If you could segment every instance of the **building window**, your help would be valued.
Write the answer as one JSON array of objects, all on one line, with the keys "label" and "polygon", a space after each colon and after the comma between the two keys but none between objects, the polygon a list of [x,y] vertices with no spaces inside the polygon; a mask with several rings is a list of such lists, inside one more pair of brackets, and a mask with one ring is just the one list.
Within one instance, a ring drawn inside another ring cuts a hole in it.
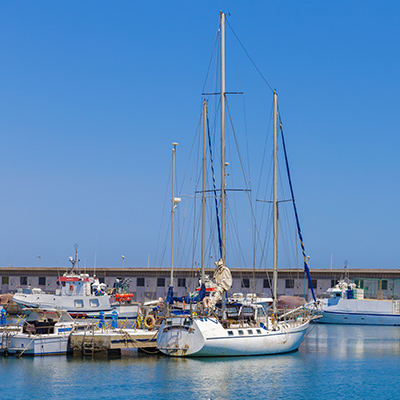
[{"label": "building window", "polygon": [[45,286],[46,284],[46,277],[40,277],[39,276],[38,281],[39,286]]},{"label": "building window", "polygon": [[285,288],[288,289],[293,289],[294,287],[294,279],[286,279],[285,282]]},{"label": "building window", "polygon": [[382,280],[382,290],[387,290],[388,288],[388,281],[386,280]]},{"label": "building window", "polygon": [[178,278],[178,287],[186,287],[186,278]]},{"label": "building window", "polygon": [[270,284],[270,280],[268,279],[264,279],[263,282],[263,288],[271,289],[269,288],[271,288]]},{"label": "building window", "polygon": [[313,289],[317,289],[317,280],[311,280],[312,286]]},{"label": "building window", "polygon": [[2,284],[4,285],[8,285],[9,283],[9,277],[7,276],[3,276],[2,279]]},{"label": "building window", "polygon": [[157,286],[160,287],[165,287],[165,278],[157,278]]},{"label": "building window", "polygon": [[144,287],[145,285],[145,278],[137,278],[137,287]]},{"label": "building window", "polygon": [[242,288],[249,288],[250,284],[250,280],[247,278],[243,278],[242,281]]},{"label": "building window", "polygon": [[20,277],[20,285],[27,285],[27,277]]}]

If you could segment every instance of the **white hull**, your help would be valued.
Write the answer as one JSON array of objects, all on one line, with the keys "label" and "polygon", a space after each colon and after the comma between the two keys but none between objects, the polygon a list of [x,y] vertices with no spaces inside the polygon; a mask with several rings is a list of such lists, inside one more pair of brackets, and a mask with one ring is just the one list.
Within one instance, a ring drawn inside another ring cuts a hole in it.
[{"label": "white hull", "polygon": [[318,321],[319,323],[342,324],[377,325],[400,326],[400,302],[397,300],[376,300],[364,299],[360,300],[354,299],[345,299],[341,298],[337,299],[325,299],[321,300],[321,309],[322,317]]},{"label": "white hull", "polygon": [[100,311],[111,312],[114,308],[110,305],[109,296],[79,296],[70,295],[72,296],[54,295],[45,293],[36,295],[37,294],[30,294],[16,293],[12,299],[23,308],[39,308],[43,310],[65,310],[70,313],[75,314],[80,314],[90,316],[98,316]]},{"label": "white hull", "polygon": [[236,356],[267,355],[291,352],[297,350],[301,344],[309,324],[308,320],[299,322],[292,325],[279,323],[276,330],[250,326],[229,328],[225,328],[214,318],[194,318],[190,326],[189,318],[173,317],[164,321],[160,328],[157,339],[157,346],[160,351],[168,355],[181,357],[188,356]]},{"label": "white hull", "polygon": [[73,315],[73,316],[98,317],[102,310],[105,314],[105,318],[111,318],[114,310],[118,312],[118,317],[122,319],[131,318],[136,318],[138,307],[136,304],[132,304],[118,305],[120,304],[111,305],[110,302],[109,296],[85,296],[75,295],[67,296],[60,294],[55,295],[44,293],[36,295],[37,294],[30,294],[16,293],[12,299],[22,307],[20,308],[39,308],[43,310],[64,310]]},{"label": "white hull", "polygon": [[69,337],[70,333],[64,335],[58,334],[32,335],[20,333],[13,336],[10,340],[10,345],[8,349],[9,354],[20,354],[34,356],[57,355],[68,354],[71,350],[69,344]]}]

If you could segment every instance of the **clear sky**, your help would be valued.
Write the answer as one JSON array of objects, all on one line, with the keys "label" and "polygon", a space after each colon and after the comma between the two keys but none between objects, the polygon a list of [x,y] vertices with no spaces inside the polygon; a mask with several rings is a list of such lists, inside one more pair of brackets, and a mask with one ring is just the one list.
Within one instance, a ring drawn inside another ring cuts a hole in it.
[{"label": "clear sky", "polygon": [[[229,23],[267,80],[278,92],[306,249],[311,258],[311,268],[329,268],[332,253],[334,268],[342,268],[346,259],[350,268],[399,268],[400,132],[400,1],[298,1],[294,0],[249,2],[237,1],[36,1],[0,1],[0,266],[67,265],[75,243],[79,244],[81,265],[120,266],[123,254],[126,266],[151,265],[159,265],[156,256],[160,228],[170,216],[162,210],[169,193],[172,141],[180,142],[177,156],[184,160],[188,155],[198,123],[201,96],[218,26],[220,9],[229,14]],[[264,97],[270,96],[269,88],[263,86]]]}]

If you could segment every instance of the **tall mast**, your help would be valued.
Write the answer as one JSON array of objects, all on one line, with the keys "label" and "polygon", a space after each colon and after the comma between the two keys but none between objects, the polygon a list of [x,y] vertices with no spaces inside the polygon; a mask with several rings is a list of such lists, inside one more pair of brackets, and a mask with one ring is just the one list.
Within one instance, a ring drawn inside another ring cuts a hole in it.
[{"label": "tall mast", "polygon": [[202,231],[201,254],[201,279],[202,285],[205,281],[205,213],[206,199],[205,195],[206,187],[206,152],[207,118],[207,102],[204,98],[203,105],[203,174],[202,197]]},{"label": "tall mast", "polygon": [[276,305],[277,297],[277,276],[278,254],[278,207],[277,184],[277,97],[276,90],[274,90],[273,99],[273,312],[275,316],[277,309]]},{"label": "tall mast", "polygon": [[179,143],[173,142],[172,145],[174,146],[172,150],[172,192],[171,205],[172,203],[171,210],[171,269],[170,286],[173,286],[173,279],[174,275],[173,272],[174,250],[174,217],[176,205],[177,201],[176,201],[174,192],[175,186],[175,161],[176,147]]},{"label": "tall mast", "polygon": [[221,147],[221,247],[222,245],[221,256],[224,264],[226,264],[226,191],[225,193],[226,185],[225,162],[225,13],[220,12],[220,57],[221,67],[220,65],[221,73]]}]

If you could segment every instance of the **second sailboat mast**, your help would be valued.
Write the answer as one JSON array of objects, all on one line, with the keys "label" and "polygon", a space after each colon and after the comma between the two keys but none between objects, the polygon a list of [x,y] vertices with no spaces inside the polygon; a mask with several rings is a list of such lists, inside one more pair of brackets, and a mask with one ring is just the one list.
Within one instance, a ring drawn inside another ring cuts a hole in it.
[{"label": "second sailboat mast", "polygon": [[225,266],[226,264],[226,195],[225,188],[226,190],[225,157],[225,13],[220,12],[220,54],[221,68],[220,66],[221,74],[221,148],[221,258]]}]

